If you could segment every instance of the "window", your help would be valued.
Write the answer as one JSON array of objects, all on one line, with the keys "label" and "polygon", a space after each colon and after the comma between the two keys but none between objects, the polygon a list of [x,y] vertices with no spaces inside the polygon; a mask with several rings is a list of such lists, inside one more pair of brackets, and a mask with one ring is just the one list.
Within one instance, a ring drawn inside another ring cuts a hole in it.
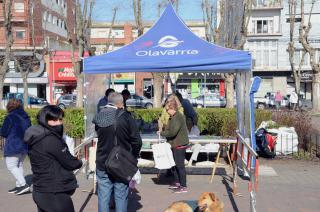
[{"label": "window", "polygon": [[47,20],[48,22],[52,22],[52,15],[50,14],[48,14],[48,19]]},{"label": "window", "polygon": [[72,100],[72,96],[68,95],[67,95],[62,98],[65,100]]},{"label": "window", "polygon": [[22,40],[25,39],[25,30],[16,30],[16,39]]},{"label": "window", "polygon": [[260,34],[273,33],[277,30],[274,30],[274,22],[273,20],[263,19],[261,20],[252,20],[252,24],[251,33],[254,34]]},{"label": "window", "polygon": [[248,42],[248,46],[250,51],[251,51],[253,56],[255,60],[255,67],[258,68],[266,68],[273,67],[273,68],[278,66],[278,51],[277,46],[278,48],[277,41],[275,40],[265,40],[263,41],[256,41]]},{"label": "window", "polygon": [[19,3],[14,3],[14,11],[17,13],[24,13],[24,3],[22,2],[17,2]]},{"label": "window", "polygon": [[46,10],[43,14],[43,21],[46,21],[47,19],[47,14]]},{"label": "window", "polygon": [[[301,22],[301,18],[294,18],[294,22]],[[287,18],[286,21],[288,23],[290,23],[290,18]]]},{"label": "window", "polygon": [[[303,50],[297,50],[296,52],[295,50],[294,57],[294,61],[295,65],[299,66],[298,65],[300,64],[303,54]],[[305,54],[303,64],[301,64],[305,66],[309,65],[309,54]]]},{"label": "window", "polygon": [[57,22],[57,17],[53,16],[52,21],[53,24],[55,25]]}]

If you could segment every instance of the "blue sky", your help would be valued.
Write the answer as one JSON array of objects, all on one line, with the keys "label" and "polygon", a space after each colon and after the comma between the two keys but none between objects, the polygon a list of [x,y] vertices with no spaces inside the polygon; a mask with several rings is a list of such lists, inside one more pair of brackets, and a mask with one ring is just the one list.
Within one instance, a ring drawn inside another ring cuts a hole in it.
[{"label": "blue sky", "polygon": [[[112,18],[112,14],[113,14],[112,10],[116,5],[119,9],[117,13],[116,21],[123,21],[134,20],[132,5],[132,0],[96,0],[96,1],[93,13],[93,19],[96,21],[105,21],[110,22]],[[184,20],[202,20],[202,13],[201,4],[202,0],[179,0],[180,4],[179,5],[179,13],[180,17]],[[142,0],[143,20],[156,20],[158,16],[158,11],[157,7],[159,0]]]}]

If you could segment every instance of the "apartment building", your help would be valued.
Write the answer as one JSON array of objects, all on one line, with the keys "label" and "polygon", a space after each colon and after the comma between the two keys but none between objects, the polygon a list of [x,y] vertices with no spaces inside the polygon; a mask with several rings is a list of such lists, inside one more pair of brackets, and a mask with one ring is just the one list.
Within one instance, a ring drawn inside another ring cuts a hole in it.
[{"label": "apartment building", "polygon": [[[91,45],[96,48],[96,53],[97,55],[105,53],[108,47],[108,51],[113,51],[118,49],[125,45],[126,45],[138,38],[137,30],[134,22],[119,22],[115,24],[110,33],[111,23],[107,22],[93,23],[91,31]],[[176,89],[178,89],[184,93],[196,93],[200,94],[206,90],[206,92],[215,92],[224,95],[224,82],[219,75],[199,73],[200,74],[170,74],[170,76],[176,85]],[[119,74],[113,74],[110,78],[108,83],[112,85],[116,90],[120,91],[125,88],[129,89],[133,93],[141,95],[149,96],[149,93],[152,87],[152,73],[121,73]],[[205,39],[205,28],[202,21],[187,21],[186,23],[190,30],[192,31],[201,38]],[[164,91],[170,93],[170,84],[165,76],[164,79]],[[146,33],[151,27],[155,23],[151,22],[144,23]]]},{"label": "apartment building", "polygon": [[[249,33],[245,48],[253,53],[253,75],[262,77],[262,83],[259,92],[255,95],[260,96],[264,96],[268,92],[274,92],[279,90],[283,95],[290,94],[293,89],[294,91],[294,80],[289,61],[289,56],[287,50],[290,37],[289,6],[287,0],[255,0],[248,28]],[[308,39],[317,50],[317,55],[318,61],[320,56],[320,6],[314,8],[311,18],[312,28]],[[305,61],[302,67],[303,73],[302,71],[301,93],[304,98],[311,99],[311,85],[312,79],[310,61],[307,55],[305,57]],[[296,45],[295,62],[298,64],[302,55],[302,47],[297,38],[299,31],[299,27],[301,19],[297,15],[295,30]],[[306,1],[305,9],[307,15],[310,8],[310,1]],[[297,14],[299,14],[299,10],[298,8]]]},{"label": "apartment building", "polygon": [[[44,51],[46,55],[43,57],[39,57],[39,64],[28,77],[28,93],[34,95],[44,98],[50,98],[50,92],[52,96],[52,83],[63,83],[63,80],[60,82],[51,81],[49,67],[51,55],[55,55],[56,51],[69,49],[67,42],[67,26],[74,34],[75,12],[75,5],[74,0],[12,0],[12,13],[13,39],[12,54],[18,58],[32,55],[32,49],[34,48],[43,55]],[[4,94],[10,92],[23,92],[23,87],[21,75],[15,68],[14,61],[9,62],[9,69],[5,77]],[[4,50],[6,42],[5,35],[5,30],[2,24],[4,19],[3,16],[2,7],[3,1],[0,0],[0,56],[4,54]],[[34,23],[34,46],[33,43],[32,32],[31,15]],[[34,2],[32,8],[30,1]],[[55,74],[53,72],[58,70],[53,70],[51,75]]]}]

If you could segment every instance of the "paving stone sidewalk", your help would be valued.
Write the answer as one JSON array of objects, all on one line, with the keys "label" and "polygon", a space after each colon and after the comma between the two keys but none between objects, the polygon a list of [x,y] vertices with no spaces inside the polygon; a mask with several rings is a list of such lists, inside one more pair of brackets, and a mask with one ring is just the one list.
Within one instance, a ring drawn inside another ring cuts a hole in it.
[{"label": "paving stone sidewalk", "polygon": [[[320,207],[320,162],[312,162],[292,160],[279,160],[264,160],[260,162],[261,166],[261,176],[259,176],[259,188],[257,198],[257,212],[284,212],[288,211],[307,212],[318,212]],[[227,174],[224,169],[219,169],[219,175],[215,177],[212,184],[209,183],[209,176],[199,175],[188,176],[187,180],[189,192],[182,194],[174,194],[167,188],[169,182],[162,176],[158,182],[155,174],[143,175],[142,184],[137,186],[139,193],[134,192],[130,194],[129,201],[130,206],[129,211],[161,212],[170,204],[174,201],[183,200],[196,200],[203,191],[210,191],[215,192],[224,203],[226,212],[233,211],[242,211],[246,212],[250,211],[248,187],[248,181],[239,178],[238,189],[241,194],[240,196],[234,196],[230,191],[232,185]],[[12,194],[8,194],[7,190],[13,187],[14,183],[5,166],[4,160],[0,158],[0,211],[14,211],[35,212],[36,208],[33,202],[31,194],[16,196]],[[82,173],[78,178],[80,186],[73,196],[74,205],[77,211],[84,211],[93,212],[97,211],[97,195],[91,195],[83,190],[91,191],[92,184]],[[26,174],[30,180],[30,166],[27,161],[25,165]]]}]

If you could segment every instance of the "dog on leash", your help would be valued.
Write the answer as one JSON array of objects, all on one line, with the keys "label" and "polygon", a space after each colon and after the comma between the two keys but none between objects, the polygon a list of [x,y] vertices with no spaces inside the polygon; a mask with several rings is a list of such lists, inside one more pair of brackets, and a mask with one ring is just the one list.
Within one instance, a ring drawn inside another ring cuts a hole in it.
[{"label": "dog on leash", "polygon": [[164,212],[193,212],[193,210],[187,203],[183,202],[175,202],[171,204]]},{"label": "dog on leash", "polygon": [[198,202],[198,211],[203,212],[223,212],[224,205],[223,202],[220,201],[214,193],[210,192],[203,192],[200,196]]}]

